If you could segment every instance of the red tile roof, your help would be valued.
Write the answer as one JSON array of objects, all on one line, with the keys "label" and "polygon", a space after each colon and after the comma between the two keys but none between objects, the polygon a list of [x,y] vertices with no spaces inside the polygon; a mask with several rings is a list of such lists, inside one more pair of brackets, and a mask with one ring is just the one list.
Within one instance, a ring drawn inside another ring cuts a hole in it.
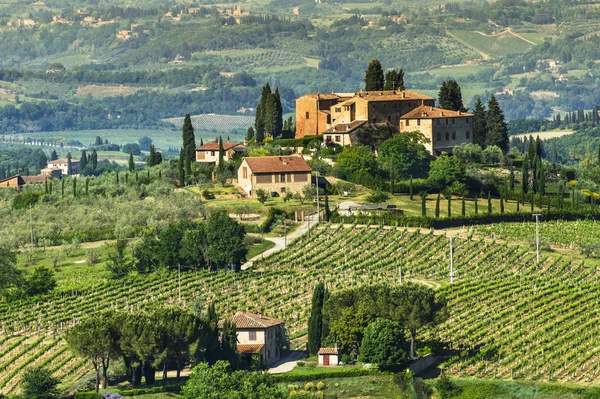
[{"label": "red tile roof", "polygon": [[[211,143],[206,143],[196,149],[196,151],[218,151],[219,149],[219,144],[214,142],[209,142]],[[223,143],[223,149],[226,151],[234,147],[242,145],[242,143]]]},{"label": "red tile roof", "polygon": [[402,116],[401,119],[429,119],[442,118],[465,117],[471,117],[474,115],[468,113],[457,111],[448,110],[434,107],[422,105],[418,107]]},{"label": "red tile roof", "polygon": [[333,126],[325,131],[324,130],[324,134],[333,133],[350,133],[366,123],[368,121],[364,120],[356,120],[350,123],[343,123],[337,124]]},{"label": "red tile roof", "polygon": [[412,100],[434,100],[434,98],[411,91],[406,90],[404,91],[362,91],[357,93],[357,97],[364,99],[368,101],[389,101]]},{"label": "red tile roof", "polygon": [[337,348],[320,348],[318,352],[318,355],[337,355],[338,353],[338,352]]},{"label": "red tile roof", "polygon": [[43,183],[46,181],[47,177],[42,175],[37,175],[39,176],[22,176],[22,180],[23,179],[25,183]]},{"label": "red tile roof", "polygon": [[271,173],[294,172],[311,172],[312,170],[302,156],[291,155],[293,156],[278,156],[256,157],[248,157],[244,159],[253,173]]},{"label": "red tile roof", "polygon": [[264,346],[263,344],[237,344],[237,351],[242,354],[259,354],[261,350]]},{"label": "red tile roof", "polygon": [[[263,329],[279,325],[284,324],[284,321],[278,319],[272,318],[266,316],[258,315],[247,312],[243,313],[239,312],[227,319],[232,323],[235,324],[237,329]],[[219,321],[218,326],[222,328],[223,321]]]},{"label": "red tile roof", "polygon": [[338,99],[341,97],[340,96],[334,93],[335,94],[321,94],[315,93],[313,94],[307,94],[304,96],[309,97],[314,99],[325,100],[329,100]]},{"label": "red tile roof", "polygon": [[[48,165],[53,164],[67,164],[68,162],[68,158],[61,158],[56,160],[50,161],[47,162]],[[81,161],[78,159],[72,159],[71,161],[72,165],[74,163],[78,163]]]}]

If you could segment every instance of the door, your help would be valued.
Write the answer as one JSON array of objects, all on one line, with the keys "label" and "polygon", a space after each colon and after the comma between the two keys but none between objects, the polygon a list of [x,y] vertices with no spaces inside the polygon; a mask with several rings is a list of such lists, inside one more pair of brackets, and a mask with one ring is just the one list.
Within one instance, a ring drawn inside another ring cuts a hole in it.
[{"label": "door", "polygon": [[330,365],[330,360],[329,355],[323,355],[323,365],[327,366]]}]

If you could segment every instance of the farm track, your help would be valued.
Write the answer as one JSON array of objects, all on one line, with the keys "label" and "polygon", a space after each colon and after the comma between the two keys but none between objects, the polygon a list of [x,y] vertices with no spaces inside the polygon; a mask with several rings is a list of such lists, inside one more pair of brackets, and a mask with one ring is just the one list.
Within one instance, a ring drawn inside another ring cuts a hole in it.
[{"label": "farm track", "polygon": [[[470,240],[465,237],[454,237],[455,283],[449,284],[449,239],[442,233],[415,229],[328,225],[313,228],[310,235],[300,236],[284,250],[256,262],[253,268],[238,274],[201,271],[182,274],[181,294],[184,305],[196,299],[215,303],[220,314],[242,311],[266,312],[285,321],[290,333],[305,329],[309,311],[311,293],[316,281],[324,281],[331,291],[378,283],[398,284],[400,271],[404,281],[410,280],[434,287],[447,297],[451,316],[435,336],[426,335],[422,338],[439,338],[457,349],[470,349],[469,356],[455,358],[448,362],[448,371],[456,376],[540,378],[551,376],[555,380],[580,382],[597,381],[599,372],[596,338],[600,333],[599,312],[595,308],[600,301],[597,270],[582,263],[573,263],[567,258],[551,255],[542,257],[537,265],[535,253],[528,248],[489,238]],[[60,336],[61,332],[85,316],[109,309],[128,311],[140,310],[152,303],[176,304],[178,295],[175,274],[167,271],[115,281],[102,281],[87,291],[57,292],[46,298],[0,305],[0,324],[5,337],[0,340],[0,390],[4,393],[13,392],[19,377],[27,366],[45,364],[58,377],[72,381],[89,371],[89,364],[72,356]]]}]

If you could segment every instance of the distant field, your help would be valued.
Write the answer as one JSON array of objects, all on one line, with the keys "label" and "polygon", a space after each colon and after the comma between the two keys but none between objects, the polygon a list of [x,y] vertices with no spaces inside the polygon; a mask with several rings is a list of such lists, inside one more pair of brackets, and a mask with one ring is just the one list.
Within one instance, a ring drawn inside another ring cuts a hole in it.
[{"label": "distant field", "polygon": [[512,137],[517,138],[529,137],[530,135],[534,137],[535,139],[538,135],[540,138],[540,140],[546,140],[554,138],[561,137],[575,133],[573,132],[575,131],[559,130],[557,131],[543,131],[539,132],[522,134],[511,136]]},{"label": "distant field", "polygon": [[[255,116],[235,115],[203,114],[201,115],[197,115],[191,116],[192,122],[195,129],[204,130],[214,130],[218,132],[229,132],[235,129],[246,129],[254,124]],[[174,125],[178,129],[182,128],[184,117],[180,117],[178,118],[172,118],[164,119],[163,121]]]},{"label": "distant field", "polygon": [[485,35],[478,32],[470,31],[448,31],[448,33],[460,41],[491,57],[495,58],[505,56],[511,54],[519,54],[524,52],[533,47],[533,45],[507,32],[496,35]]},{"label": "distant field", "polygon": [[79,86],[76,91],[75,94],[76,97],[86,97],[90,95],[95,98],[101,98],[106,97],[123,95],[124,96],[132,94],[141,89],[137,87],[126,86],[122,85],[86,85],[84,86]]},{"label": "distant field", "polygon": [[473,74],[473,75],[483,71],[495,70],[499,69],[491,66],[479,65],[460,65],[458,66],[451,66],[440,68],[431,69],[426,71],[424,71],[432,75],[441,76],[451,76],[456,79],[457,79]]}]

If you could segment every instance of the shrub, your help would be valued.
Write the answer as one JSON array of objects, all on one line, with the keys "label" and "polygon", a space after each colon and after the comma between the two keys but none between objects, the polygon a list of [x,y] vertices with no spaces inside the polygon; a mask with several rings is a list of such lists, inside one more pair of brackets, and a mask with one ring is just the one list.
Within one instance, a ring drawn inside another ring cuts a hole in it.
[{"label": "shrub", "polygon": [[304,390],[309,391],[313,391],[315,388],[315,384],[311,382],[306,382],[304,385]]},{"label": "shrub", "polygon": [[316,385],[317,390],[321,391],[325,389],[326,387],[326,385],[324,381],[319,381]]}]

